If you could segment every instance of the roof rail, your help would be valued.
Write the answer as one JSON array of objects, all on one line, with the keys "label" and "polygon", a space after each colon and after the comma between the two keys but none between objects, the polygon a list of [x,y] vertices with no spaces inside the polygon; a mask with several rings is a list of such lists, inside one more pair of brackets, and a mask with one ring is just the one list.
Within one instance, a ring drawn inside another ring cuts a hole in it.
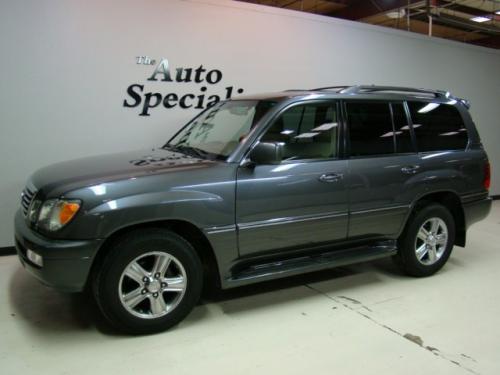
[{"label": "roof rail", "polygon": [[381,92],[406,93],[411,94],[419,94],[432,95],[435,97],[449,98],[451,95],[448,91],[438,90],[431,90],[419,88],[413,88],[393,86],[387,86],[365,85],[358,85],[352,86],[346,88],[341,91],[342,95],[343,94],[370,93]]},{"label": "roof rail", "polygon": [[342,86],[336,86],[322,87],[309,90],[312,91],[318,91],[329,90],[333,90],[340,91],[348,88],[352,86],[344,85]]},{"label": "roof rail", "polygon": [[461,102],[466,108],[470,109],[470,102],[467,100],[453,96],[449,91],[439,90],[433,90],[418,88],[413,88],[394,86],[361,85],[355,85],[353,86],[337,86],[323,87],[310,90],[313,91],[334,90],[341,94],[375,93],[378,92],[402,93],[418,95],[426,95],[439,98],[454,100]]}]

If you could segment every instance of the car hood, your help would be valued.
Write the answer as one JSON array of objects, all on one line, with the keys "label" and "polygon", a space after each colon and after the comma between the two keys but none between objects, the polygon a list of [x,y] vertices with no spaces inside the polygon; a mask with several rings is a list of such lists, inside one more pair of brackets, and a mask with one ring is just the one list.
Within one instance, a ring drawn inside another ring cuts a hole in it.
[{"label": "car hood", "polygon": [[45,167],[35,172],[31,177],[30,182],[36,190],[41,191],[45,196],[63,193],[72,190],[101,183],[148,175],[177,171],[181,169],[204,168],[215,162],[197,158],[185,154],[162,149],[150,149],[95,156],[62,162]]}]

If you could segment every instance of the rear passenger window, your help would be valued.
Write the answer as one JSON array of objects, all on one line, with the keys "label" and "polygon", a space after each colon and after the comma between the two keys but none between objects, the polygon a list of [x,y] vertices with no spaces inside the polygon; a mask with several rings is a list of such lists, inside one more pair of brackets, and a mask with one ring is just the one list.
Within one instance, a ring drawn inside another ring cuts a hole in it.
[{"label": "rear passenger window", "polygon": [[377,155],[394,153],[394,135],[390,110],[388,103],[365,102],[348,102],[346,105],[349,128],[350,150],[351,156]]},{"label": "rear passenger window", "polygon": [[330,158],[337,155],[337,145],[338,121],[336,107],[336,103],[310,103],[312,104],[299,105],[292,107],[279,116],[273,124],[266,132],[261,139],[262,142],[278,142],[282,144],[283,160],[306,159]]},{"label": "rear passenger window", "polygon": [[446,104],[419,102],[408,102],[416,138],[418,150],[422,152],[428,151],[449,150],[459,150],[465,148],[468,140],[467,132],[460,114],[454,106]]},{"label": "rear passenger window", "polygon": [[396,153],[410,153],[415,152],[412,142],[411,137],[410,129],[405,111],[402,103],[392,103],[391,106],[392,106],[394,125],[396,141]]}]

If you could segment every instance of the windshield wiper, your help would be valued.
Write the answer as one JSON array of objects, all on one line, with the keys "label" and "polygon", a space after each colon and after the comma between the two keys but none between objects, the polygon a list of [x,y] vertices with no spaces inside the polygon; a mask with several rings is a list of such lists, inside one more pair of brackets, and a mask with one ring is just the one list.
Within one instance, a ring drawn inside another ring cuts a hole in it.
[{"label": "windshield wiper", "polygon": [[180,152],[186,154],[204,159],[208,158],[209,153],[203,150],[189,146],[179,145],[172,145],[168,144],[164,146],[164,148],[168,148],[174,151]]}]

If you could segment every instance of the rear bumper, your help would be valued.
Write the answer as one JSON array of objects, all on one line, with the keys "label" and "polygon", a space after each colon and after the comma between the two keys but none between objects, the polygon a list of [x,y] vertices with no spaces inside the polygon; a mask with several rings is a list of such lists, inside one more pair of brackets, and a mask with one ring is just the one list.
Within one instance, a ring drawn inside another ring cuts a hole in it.
[{"label": "rear bumper", "polygon": [[487,217],[491,210],[492,203],[492,199],[489,197],[483,199],[465,203],[463,203],[463,206],[465,218],[465,224],[467,229],[473,224]]},{"label": "rear bumper", "polygon": [[[15,240],[16,250],[23,267],[43,283],[58,290],[66,292],[78,292],[84,289],[90,269],[92,260],[103,240],[54,240],[43,237],[29,228],[21,212],[17,211],[15,218]],[[31,262],[27,257],[27,252],[28,248],[43,257],[43,266],[40,267]]]}]

